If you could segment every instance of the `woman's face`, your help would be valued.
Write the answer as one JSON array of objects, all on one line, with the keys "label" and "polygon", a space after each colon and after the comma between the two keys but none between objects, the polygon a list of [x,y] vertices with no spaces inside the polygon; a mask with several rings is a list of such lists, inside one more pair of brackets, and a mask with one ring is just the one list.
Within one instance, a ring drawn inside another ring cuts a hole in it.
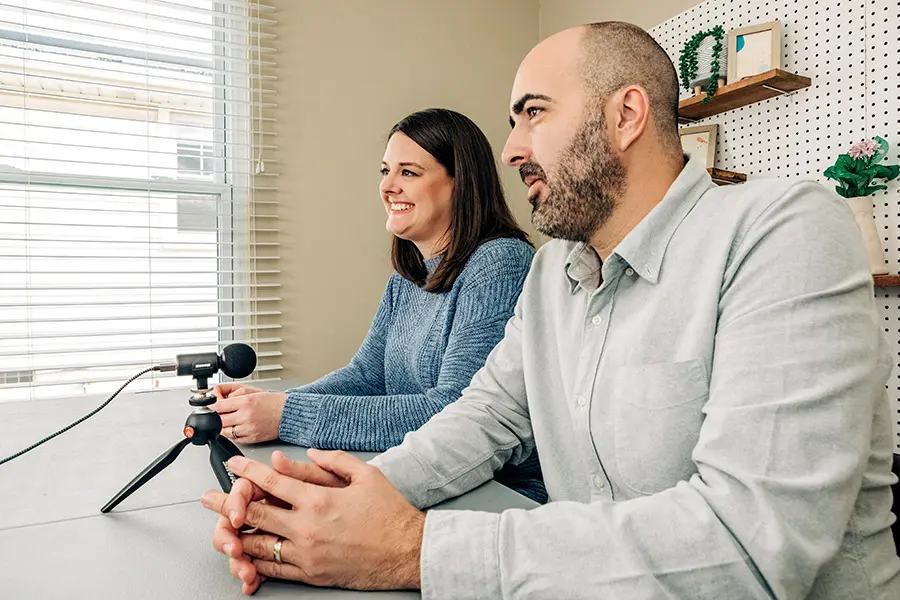
[{"label": "woman's face", "polygon": [[391,135],[386,147],[381,167],[382,179],[379,190],[387,215],[386,229],[395,236],[415,243],[425,259],[442,251],[451,221],[453,178],[448,175],[445,168],[432,156],[401,131]]}]

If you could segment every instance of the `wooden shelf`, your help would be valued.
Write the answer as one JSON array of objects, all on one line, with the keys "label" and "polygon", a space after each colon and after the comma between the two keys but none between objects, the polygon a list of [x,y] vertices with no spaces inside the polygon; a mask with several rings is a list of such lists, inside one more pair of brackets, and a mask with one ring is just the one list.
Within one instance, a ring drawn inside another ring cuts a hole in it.
[{"label": "wooden shelf", "polygon": [[746,174],[728,171],[713,167],[707,169],[714,183],[718,185],[729,185],[742,183],[747,180]]},{"label": "wooden shelf", "polygon": [[733,109],[811,86],[811,78],[794,74],[778,69],[774,69],[755,76],[745,78],[737,82],[719,88],[708,104],[703,104],[706,93],[679,102],[679,123],[689,123]]},{"label": "wooden shelf", "polygon": [[886,275],[873,275],[875,287],[885,287],[900,286],[900,275],[894,274],[890,274]]}]

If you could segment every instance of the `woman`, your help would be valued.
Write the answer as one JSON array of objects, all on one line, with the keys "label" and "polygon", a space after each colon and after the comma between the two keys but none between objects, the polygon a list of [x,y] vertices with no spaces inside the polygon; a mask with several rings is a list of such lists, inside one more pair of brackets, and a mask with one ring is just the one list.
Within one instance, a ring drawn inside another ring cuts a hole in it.
[{"label": "woman", "polygon": [[[276,394],[238,383],[217,385],[217,409],[222,415],[224,434],[242,444],[277,439],[319,449],[382,451],[399,444],[406,433],[420,427],[460,395],[502,336],[528,272],[534,251],[508,209],[489,142],[479,128],[465,116],[447,109],[430,109],[411,114],[392,127],[382,162],[380,196],[387,214],[386,229],[393,234],[392,261],[395,268],[367,336],[349,365],[309,384]],[[541,503],[547,501],[536,453],[520,466],[509,465],[497,473],[497,480]]]}]

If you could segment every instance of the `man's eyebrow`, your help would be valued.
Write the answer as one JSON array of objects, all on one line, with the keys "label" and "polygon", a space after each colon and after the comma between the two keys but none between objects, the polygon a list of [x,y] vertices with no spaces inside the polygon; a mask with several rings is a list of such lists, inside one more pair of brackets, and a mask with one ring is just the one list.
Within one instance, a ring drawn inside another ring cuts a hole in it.
[{"label": "man's eyebrow", "polygon": [[513,114],[518,115],[523,111],[526,103],[531,100],[541,100],[549,102],[554,102],[551,97],[541,94],[526,93],[513,104],[512,109]]}]

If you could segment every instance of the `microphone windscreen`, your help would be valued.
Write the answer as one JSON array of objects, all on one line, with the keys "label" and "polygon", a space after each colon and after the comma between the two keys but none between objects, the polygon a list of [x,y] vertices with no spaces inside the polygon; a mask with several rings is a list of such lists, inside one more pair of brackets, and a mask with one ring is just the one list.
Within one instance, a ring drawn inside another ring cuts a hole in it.
[{"label": "microphone windscreen", "polygon": [[253,372],[257,365],[257,356],[253,349],[248,345],[241,343],[236,343],[227,345],[222,351],[220,362],[220,367],[223,373],[229,377],[236,379],[247,377]]}]

